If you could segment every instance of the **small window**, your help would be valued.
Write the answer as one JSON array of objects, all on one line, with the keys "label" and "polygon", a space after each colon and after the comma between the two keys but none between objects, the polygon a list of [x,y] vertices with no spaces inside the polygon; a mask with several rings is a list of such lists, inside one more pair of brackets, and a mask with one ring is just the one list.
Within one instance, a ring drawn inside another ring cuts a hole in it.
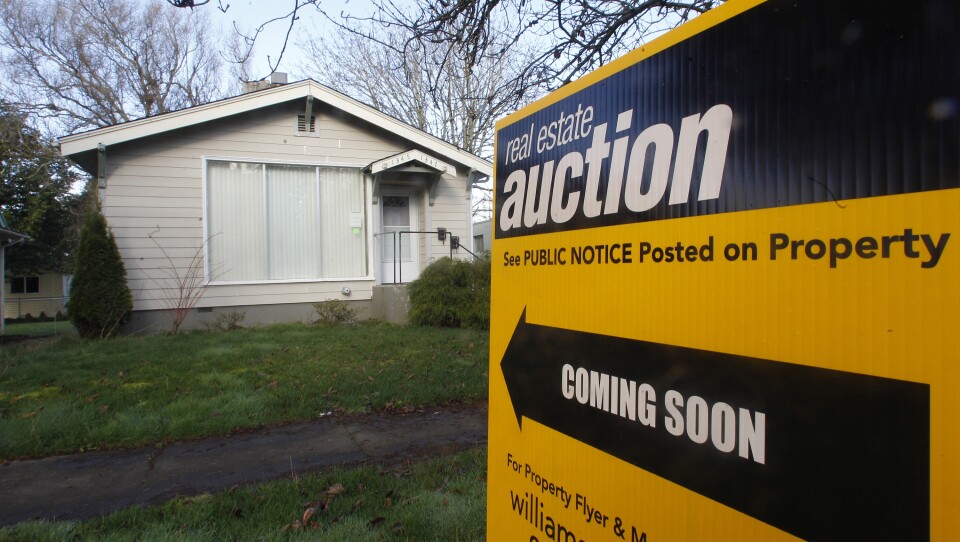
[{"label": "small window", "polygon": [[13,277],[11,280],[11,294],[34,294],[39,293],[39,277]]},{"label": "small window", "polygon": [[298,133],[308,133],[312,134],[316,133],[316,117],[311,115],[308,127],[305,115],[298,115],[297,128]]}]

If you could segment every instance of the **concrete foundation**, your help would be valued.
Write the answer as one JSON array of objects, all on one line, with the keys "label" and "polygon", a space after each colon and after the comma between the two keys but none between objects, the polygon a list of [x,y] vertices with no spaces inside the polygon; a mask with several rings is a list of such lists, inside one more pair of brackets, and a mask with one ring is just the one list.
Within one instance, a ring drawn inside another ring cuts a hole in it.
[{"label": "concrete foundation", "polygon": [[[295,303],[293,304],[257,305],[195,308],[189,314],[180,329],[184,331],[196,329],[203,329],[225,315],[234,312],[243,314],[242,326],[252,326],[282,323],[316,321],[317,315],[312,303]],[[347,301],[356,312],[358,320],[376,319],[387,322],[402,325],[407,323],[410,304],[406,285],[382,285],[373,287],[372,300],[355,300]],[[122,328],[123,334],[153,334],[169,332],[172,326],[170,311],[166,310],[133,311],[130,321]]]},{"label": "concrete foundation", "polygon": [[[208,322],[212,324],[218,317],[233,312],[242,313],[244,318],[240,325],[249,326],[296,322],[316,322],[317,316],[312,303],[296,303],[294,304],[258,305],[196,308],[191,311],[181,327],[182,331],[206,328]],[[130,321],[122,328],[123,334],[151,334],[164,333],[171,330],[171,316],[168,310],[133,311]],[[373,319],[370,300],[347,301],[357,313],[357,320]]]}]

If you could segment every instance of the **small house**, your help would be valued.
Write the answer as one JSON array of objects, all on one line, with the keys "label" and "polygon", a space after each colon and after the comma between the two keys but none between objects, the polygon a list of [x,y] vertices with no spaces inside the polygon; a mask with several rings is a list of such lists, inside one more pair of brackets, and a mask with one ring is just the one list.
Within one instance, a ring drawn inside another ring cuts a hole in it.
[{"label": "small house", "polygon": [[200,294],[187,328],[230,311],[242,312],[248,324],[310,320],[315,303],[335,299],[346,300],[366,316],[380,317],[377,291],[412,281],[434,260],[443,256],[466,257],[453,240],[472,240],[471,187],[492,175],[491,163],[320,84],[307,80],[277,85],[208,104],[63,137],[60,150],[98,180],[101,207],[124,259],[135,311],[126,332],[161,331],[169,322],[169,314],[187,290]]}]

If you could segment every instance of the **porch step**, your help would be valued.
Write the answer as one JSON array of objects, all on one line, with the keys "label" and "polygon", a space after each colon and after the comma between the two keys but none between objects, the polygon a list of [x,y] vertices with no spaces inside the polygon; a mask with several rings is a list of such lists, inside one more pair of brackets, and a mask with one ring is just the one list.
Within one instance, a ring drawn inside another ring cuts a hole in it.
[{"label": "porch step", "polygon": [[371,304],[371,317],[387,322],[397,324],[408,324],[408,314],[411,306],[406,284],[373,285]]}]

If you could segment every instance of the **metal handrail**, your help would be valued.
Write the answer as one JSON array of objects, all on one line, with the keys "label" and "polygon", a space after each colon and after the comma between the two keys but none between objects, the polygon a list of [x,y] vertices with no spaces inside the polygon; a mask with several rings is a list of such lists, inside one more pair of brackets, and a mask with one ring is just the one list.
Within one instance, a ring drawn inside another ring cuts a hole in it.
[{"label": "metal handrail", "polygon": [[[402,268],[400,255],[402,254],[403,235],[437,235],[441,243],[445,243],[447,239],[453,237],[452,232],[445,229],[439,229],[432,231],[396,231],[388,233],[384,233],[374,234],[374,237],[381,237],[385,235],[393,235],[394,256],[393,260],[394,266],[394,280],[391,284],[402,284]],[[457,247],[455,247],[451,241],[450,248],[450,256],[452,259],[454,248],[463,248],[468,253],[476,259],[478,256],[458,242]]]}]

